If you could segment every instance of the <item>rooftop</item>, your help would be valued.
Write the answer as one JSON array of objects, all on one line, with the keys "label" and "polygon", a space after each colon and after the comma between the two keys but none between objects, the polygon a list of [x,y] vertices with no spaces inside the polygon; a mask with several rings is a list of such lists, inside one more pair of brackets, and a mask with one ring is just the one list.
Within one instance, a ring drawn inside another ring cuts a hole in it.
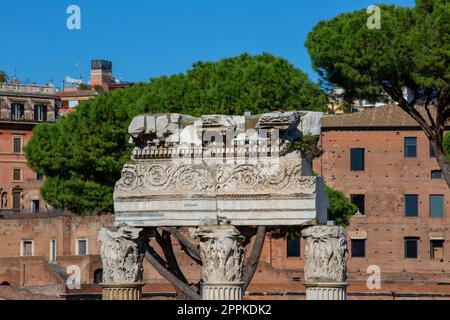
[{"label": "rooftop", "polygon": [[[322,122],[322,126],[324,129],[329,128],[360,128],[393,127],[397,128],[404,127],[419,127],[416,121],[398,106],[396,105],[387,105],[387,106],[365,109],[361,111],[357,112],[338,115],[328,115],[323,118]],[[418,106],[417,109],[425,119],[428,119],[425,109],[426,108]],[[431,112],[434,118],[435,116],[435,109],[431,107]],[[450,126],[450,121],[446,124]]]},{"label": "rooftop", "polygon": [[48,85],[24,84],[4,83],[0,83],[0,94],[26,94],[49,95],[56,95],[56,89],[54,86]]}]

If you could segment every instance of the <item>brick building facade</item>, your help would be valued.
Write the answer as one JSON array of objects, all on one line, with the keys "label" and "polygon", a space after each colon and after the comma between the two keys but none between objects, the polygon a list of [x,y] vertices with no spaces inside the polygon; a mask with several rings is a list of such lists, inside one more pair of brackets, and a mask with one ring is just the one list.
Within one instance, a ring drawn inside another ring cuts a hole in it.
[{"label": "brick building facade", "polygon": [[44,86],[32,85],[22,85],[17,82],[11,83],[0,83],[0,210],[18,210],[36,212],[47,207],[40,197],[39,189],[42,183],[43,177],[34,172],[27,166],[27,161],[23,149],[31,138],[33,129],[37,124],[47,122],[55,122],[57,117],[57,99],[55,87],[48,85]]},{"label": "brick building facade", "polygon": [[[428,140],[411,118],[395,105],[361,111],[357,113],[324,117],[320,144],[326,152],[314,162],[314,170],[325,178],[326,183],[332,187],[343,192],[357,204],[360,212],[352,218],[348,231],[348,238],[350,258],[348,263],[350,275],[349,299],[431,299],[450,299],[450,240],[449,236],[450,212],[450,193],[440,174],[439,169]],[[38,293],[55,293],[67,298],[99,297],[100,289],[98,285],[101,268],[97,235],[99,228],[112,226],[113,216],[76,217],[68,215],[53,217],[45,216],[28,219],[12,218],[0,220],[0,282],[26,288]],[[246,298],[304,299],[303,275],[304,257],[304,241],[297,239],[278,239],[267,237],[259,266]],[[145,261],[144,286],[144,295],[172,295],[175,289],[149,265]],[[173,241],[181,267],[191,281],[198,281],[201,272],[182,251],[177,242]],[[64,285],[64,271],[71,265],[81,266],[82,290],[69,290]],[[368,270],[372,266],[379,267],[381,274],[381,287],[372,289],[367,288]]]},{"label": "brick building facade", "polygon": [[329,116],[324,118],[321,144],[325,152],[322,157],[315,162],[315,169],[325,180],[328,185],[345,193],[360,209],[358,215],[352,218],[348,233],[348,239],[351,256],[348,266],[354,278],[367,277],[366,271],[369,266],[376,265],[380,267],[385,281],[418,280],[426,282],[450,282],[450,192],[443,178],[429,141],[413,120],[397,106],[386,106],[338,116]]}]

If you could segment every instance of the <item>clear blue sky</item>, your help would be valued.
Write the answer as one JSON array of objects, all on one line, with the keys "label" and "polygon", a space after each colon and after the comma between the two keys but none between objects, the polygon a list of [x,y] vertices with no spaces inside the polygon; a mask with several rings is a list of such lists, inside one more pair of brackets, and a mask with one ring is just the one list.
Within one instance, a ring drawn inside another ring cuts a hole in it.
[{"label": "clear blue sky", "polygon": [[[317,77],[311,68],[310,59],[304,45],[307,34],[318,21],[331,18],[340,13],[368,7],[376,1],[357,0],[77,0],[19,0],[13,1],[0,1],[0,19],[1,23],[0,70],[6,70],[11,76],[16,68],[18,78],[23,81],[27,80],[45,83],[52,77],[58,87],[65,76],[80,77],[76,64],[81,62],[85,67],[86,80],[92,58],[112,59],[115,77],[131,81],[146,81],[151,77],[183,72],[198,60],[214,60],[247,52],[253,54],[268,52],[285,58],[308,74],[315,81]],[[69,31],[66,26],[66,9],[71,3],[81,7],[82,29]],[[415,0],[382,0],[377,3],[389,3],[404,6],[414,6]]]}]

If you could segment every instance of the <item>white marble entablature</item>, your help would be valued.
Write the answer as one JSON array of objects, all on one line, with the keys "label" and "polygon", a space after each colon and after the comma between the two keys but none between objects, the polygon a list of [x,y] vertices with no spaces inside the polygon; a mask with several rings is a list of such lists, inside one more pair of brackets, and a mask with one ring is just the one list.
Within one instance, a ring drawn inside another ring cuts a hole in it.
[{"label": "white marble entablature", "polygon": [[116,225],[123,224],[134,226],[195,226],[216,224],[223,216],[236,225],[299,225],[327,221],[327,199],[321,178],[312,176],[310,161],[291,148],[291,143],[306,133],[320,134],[321,113],[295,112],[276,112],[255,116],[235,116],[213,115],[197,118],[178,114],[144,115],[134,118],[128,130],[136,146],[133,152],[132,161],[124,166],[121,178],[116,185],[114,195]]}]

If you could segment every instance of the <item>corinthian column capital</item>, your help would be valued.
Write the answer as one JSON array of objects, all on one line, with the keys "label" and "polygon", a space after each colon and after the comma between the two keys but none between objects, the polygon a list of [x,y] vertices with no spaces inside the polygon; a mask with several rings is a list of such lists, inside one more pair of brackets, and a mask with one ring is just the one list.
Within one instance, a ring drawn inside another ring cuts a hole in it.
[{"label": "corinthian column capital", "polygon": [[103,283],[136,283],[141,281],[143,268],[142,263],[144,257],[145,249],[144,243],[145,239],[142,233],[143,229],[139,228],[122,227],[118,229],[110,229],[102,228],[99,233],[98,240],[101,244],[101,254],[103,265]]},{"label": "corinthian column capital", "polygon": [[344,228],[336,226],[314,226],[306,229],[302,232],[305,242],[305,255],[306,259],[305,270],[305,280],[306,284],[339,284],[346,285],[347,281],[347,269],[346,265],[348,254],[345,232]]},{"label": "corinthian column capital", "polygon": [[203,266],[202,272],[203,284],[202,296],[204,300],[240,300],[242,296],[243,265],[245,253],[245,249],[242,243],[245,239],[235,227],[231,226],[212,226],[210,227],[202,227],[195,229],[191,229],[191,236],[200,239],[200,249]]}]

